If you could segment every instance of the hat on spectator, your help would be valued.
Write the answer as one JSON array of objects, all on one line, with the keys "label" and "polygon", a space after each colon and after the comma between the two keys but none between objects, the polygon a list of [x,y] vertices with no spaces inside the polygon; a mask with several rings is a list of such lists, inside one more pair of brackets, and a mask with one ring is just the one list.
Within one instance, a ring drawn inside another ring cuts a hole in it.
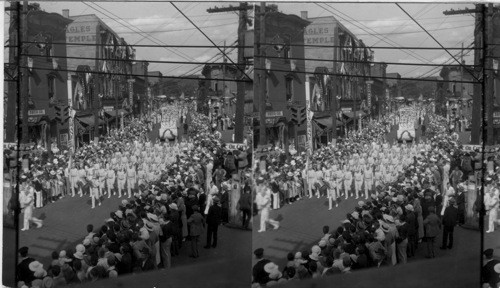
[{"label": "hat on spectator", "polygon": [[83,253],[80,251],[78,251],[74,253],[73,256],[77,259],[83,260]]},{"label": "hat on spectator", "polygon": [[84,246],[85,245],[79,244],[76,245],[76,251],[78,252],[82,252],[83,254],[86,250]]},{"label": "hat on spectator", "polygon": [[412,211],[413,213],[414,209],[413,205],[409,204],[408,203],[405,207],[406,210],[411,211]]},{"label": "hat on spectator", "polygon": [[42,286],[45,288],[50,288],[54,287],[53,280],[53,278],[51,277],[45,277],[42,281]]},{"label": "hat on spectator", "polygon": [[490,248],[488,249],[487,249],[483,252],[483,256],[484,255],[487,257],[492,257],[494,252],[494,250]]},{"label": "hat on spectator", "polygon": [[318,245],[319,245],[320,248],[326,247],[326,243],[327,244],[325,240],[321,239],[323,240],[320,240]]},{"label": "hat on spectator", "polygon": [[30,270],[34,272],[40,269],[43,269],[43,264],[38,261],[34,261],[28,264],[30,265],[28,266]]},{"label": "hat on spectator", "polygon": [[271,262],[267,263],[264,267],[264,271],[268,273],[271,273],[278,270],[280,268],[275,264],[276,263]]},{"label": "hat on spectator", "polygon": [[383,218],[384,220],[389,223],[394,223],[394,219],[391,215],[385,214],[384,213]]},{"label": "hat on spectator", "polygon": [[86,238],[83,240],[83,245],[86,246],[90,246],[91,244],[90,239]]}]

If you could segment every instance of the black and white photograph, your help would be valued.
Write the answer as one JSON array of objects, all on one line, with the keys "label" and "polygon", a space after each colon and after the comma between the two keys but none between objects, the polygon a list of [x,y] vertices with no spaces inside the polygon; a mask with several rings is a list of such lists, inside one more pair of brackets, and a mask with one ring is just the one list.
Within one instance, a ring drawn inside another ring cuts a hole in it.
[{"label": "black and white photograph", "polygon": [[354,287],[393,288],[500,288],[500,2],[496,0],[480,2],[288,1],[251,2],[239,1],[41,1],[2,1],[3,80],[4,101],[0,101],[3,156],[2,198],[3,210],[0,254],[2,286],[22,288],[93,287],[139,288],[167,287],[174,288]]},{"label": "black and white photograph", "polygon": [[475,4],[471,3],[301,3],[268,2],[260,4],[255,29],[254,96],[254,208],[252,288],[281,285],[285,287],[499,287],[500,240],[498,214],[500,138],[500,81],[498,64],[500,53],[500,7],[494,3]]},{"label": "black and white photograph", "polygon": [[4,3],[4,194],[3,284],[8,287],[61,287],[82,285],[90,287],[247,287],[251,265],[251,187],[252,129],[250,120],[253,96],[253,54],[244,44],[252,30],[253,6],[245,3],[188,2],[91,2],[20,1]]}]

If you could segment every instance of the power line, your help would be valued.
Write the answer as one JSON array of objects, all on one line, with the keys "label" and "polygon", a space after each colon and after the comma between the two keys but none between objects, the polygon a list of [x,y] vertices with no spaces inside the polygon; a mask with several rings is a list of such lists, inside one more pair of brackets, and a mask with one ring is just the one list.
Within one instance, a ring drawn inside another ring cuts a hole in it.
[{"label": "power line", "polygon": [[[160,48],[168,48],[172,47],[179,48],[215,48],[219,49],[220,45],[215,46],[211,45],[163,45],[141,44],[136,45],[126,44],[113,44],[113,45],[94,43],[78,43],[56,42],[52,42],[52,44],[64,45],[73,46],[130,46],[137,47]],[[443,48],[439,47],[423,47],[401,46],[366,46],[367,49],[396,50],[443,50]],[[295,44],[291,43],[286,46],[308,47],[329,48],[346,48],[350,46],[336,45],[326,45],[304,44]],[[253,48],[253,46],[248,46],[230,45],[226,48]],[[462,50],[462,48],[454,47],[444,47],[444,49],[449,50]],[[257,44],[270,46],[271,45],[275,45],[275,43],[259,43]],[[4,48],[17,47],[17,45],[5,45]],[[40,42],[27,41],[23,43],[31,43],[36,44]],[[482,48],[469,48],[471,49],[479,50]],[[488,44],[491,45],[500,45],[500,44]]]},{"label": "power line", "polygon": [[[442,64],[418,63],[414,63],[408,62],[409,63],[401,62],[391,62],[379,61],[381,62],[374,61],[352,60],[334,60],[330,59],[308,58],[300,58],[290,57],[289,60],[298,60],[311,61],[324,62],[347,63],[358,63],[381,64],[393,65],[410,66],[433,66],[431,67],[440,66],[461,67],[461,65],[455,64],[444,65]],[[280,59],[284,59],[283,57],[275,56],[263,56],[255,55],[254,58],[259,58]]]},{"label": "power line", "polygon": [[243,75],[250,79],[252,78],[246,74],[245,71],[240,68],[233,60],[228,57],[224,51],[217,46],[213,40],[209,37],[190,19],[172,2],[169,3],[182,14],[190,23],[194,26],[215,46],[219,49],[221,53],[225,55],[231,63],[237,67],[237,69],[241,71]]},{"label": "power line", "polygon": [[[217,63],[199,62],[177,61],[150,60],[133,60],[125,59],[103,58],[83,57],[65,56],[51,56],[52,58],[69,59],[92,60],[107,61],[114,62],[112,61],[121,62],[136,62],[153,63],[176,64],[183,64],[198,65],[202,64],[203,65],[207,64],[218,65],[224,65],[231,66],[232,64],[231,63],[223,62]],[[46,58],[46,56],[30,54],[22,54],[22,56],[41,58]]]},{"label": "power line", "polygon": [[460,63],[461,67],[471,74],[473,78],[477,81],[479,81],[479,79],[472,73],[458,60],[446,49],[445,48],[434,36],[430,33],[419,23],[404,9],[397,3],[394,3],[409,17],[423,30],[439,45],[458,63]]},{"label": "power line", "polygon": [[[181,31],[192,31],[197,29],[195,28],[186,28],[182,29],[178,29],[162,30],[144,31],[147,33],[173,33]],[[214,25],[204,26],[200,26],[200,28],[212,28],[221,27],[238,23],[239,22],[234,22],[229,23]],[[133,34],[136,32],[118,32],[116,33],[123,34]],[[134,46],[136,45],[135,43]]]},{"label": "power line", "polygon": [[[365,25],[360,23],[361,25],[365,27],[366,28],[361,27],[357,24],[350,22],[357,22],[355,19],[344,13],[333,7],[327,3],[325,3],[325,6],[329,7],[335,11],[351,19],[351,21],[345,18],[334,13],[330,10],[316,3],[316,5],[317,5],[322,8],[327,10],[334,15],[355,26],[368,33],[371,35],[373,33],[377,33],[376,31],[369,27]],[[406,51],[402,50],[402,52],[412,57],[421,61],[425,61],[429,62],[429,60],[416,53],[412,51]],[[393,41],[389,39],[387,40],[381,40],[384,42],[395,47],[399,45],[400,46],[402,46]],[[381,37],[377,35],[373,35],[374,37],[378,39],[382,39]],[[372,32],[371,34],[370,31]]]},{"label": "power line", "polygon": [[[151,75],[147,74],[148,78],[153,78],[176,79],[199,80],[215,81],[242,82],[251,83],[254,81],[250,80],[223,78],[219,79],[213,78],[190,77],[180,76],[161,76]],[[74,70],[70,69],[64,69],[60,68],[55,71],[69,72],[78,73],[87,73],[101,75],[127,76],[129,77],[133,76],[138,77],[144,77],[144,74],[134,74],[118,73],[112,72],[114,73],[95,71],[87,71],[83,72],[75,69]],[[19,66],[19,68],[25,68],[35,70],[54,71],[54,68],[34,68]]]},{"label": "power line", "polygon": [[[171,50],[173,49],[164,48],[168,51],[186,60],[188,60],[189,56],[185,55],[182,54],[184,53],[179,53],[176,51]],[[123,24],[118,21],[119,20],[111,19],[116,22],[122,26],[132,31],[133,31],[135,30],[130,27],[128,26],[131,24],[124,20],[121,20],[126,23],[128,24],[126,25]],[[81,3],[83,3],[96,11],[97,11],[107,16],[109,15],[84,2]],[[154,43],[159,45],[158,41],[155,41],[155,38],[151,37],[147,37]],[[112,15],[120,19],[118,16],[101,7],[101,9],[105,10],[106,11]],[[136,27],[135,33],[138,29],[138,31],[142,31],[141,29],[137,28]],[[95,5],[99,7],[100,7],[98,4],[92,3]],[[140,35],[144,34],[139,32],[138,34]]]},{"label": "power line", "polygon": [[[154,48],[173,48],[171,47],[180,48],[217,48],[220,46],[206,45],[170,45],[164,44],[166,45],[140,44],[135,45],[127,44],[115,44],[111,45],[107,44],[91,43],[77,43],[57,42],[52,42],[52,44],[60,45],[77,46],[118,46],[116,47],[123,46],[143,47]],[[236,45],[225,46],[229,48],[235,47],[234,48],[241,47]],[[25,43],[31,43],[36,44],[40,42],[28,41],[24,42]],[[17,45],[7,45],[3,47],[17,47]],[[253,46],[240,46],[243,48],[253,48]]]},{"label": "power line", "polygon": [[[429,79],[405,78],[401,77],[400,78],[396,77],[387,77],[379,76],[361,75],[350,74],[334,73],[323,73],[324,75],[344,77],[360,78],[375,79],[383,79],[406,80],[424,81],[437,82],[451,82],[449,81]],[[293,71],[282,69],[272,69],[269,71],[274,72],[296,73],[299,74],[308,74],[313,75],[315,71]],[[452,82],[461,83],[468,83],[475,84],[478,82],[466,81],[454,81]],[[268,71],[266,68],[256,68],[254,67],[255,70]]]}]

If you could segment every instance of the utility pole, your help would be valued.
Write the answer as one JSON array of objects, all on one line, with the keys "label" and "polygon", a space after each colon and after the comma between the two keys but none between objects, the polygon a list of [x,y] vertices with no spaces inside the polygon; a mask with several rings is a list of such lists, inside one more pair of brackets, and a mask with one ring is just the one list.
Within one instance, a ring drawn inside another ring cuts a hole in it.
[{"label": "utility pole", "polygon": [[[20,24],[20,3],[16,1],[11,1],[9,10],[10,14],[9,41],[9,66],[10,74],[14,76],[17,74],[16,79],[19,80],[20,71],[19,71],[18,53],[16,53],[16,48],[19,44],[18,31]],[[5,126],[6,133],[5,142],[12,143],[16,141],[16,132],[19,128],[16,121],[17,113],[19,107],[16,107],[18,101],[17,81],[8,81],[8,90],[7,101],[8,109],[6,109]]]},{"label": "utility pole", "polygon": [[[255,26],[256,36],[258,35],[260,37],[255,37],[256,47],[254,54],[258,51],[259,59],[254,63],[259,65],[255,70],[259,72],[259,76],[258,81],[259,89],[255,89],[259,96],[259,114],[260,130],[259,141],[260,145],[267,145],[266,124],[266,99],[267,89],[266,84],[267,80],[265,60],[266,52],[264,45],[262,44],[266,42],[265,26],[266,26],[265,20],[266,6],[266,2],[261,2],[259,13],[259,27]],[[257,12],[255,17],[257,20]]]},{"label": "utility pole", "polygon": [[493,145],[495,141],[494,136],[493,114],[494,106],[494,88],[495,74],[494,76],[492,53],[493,50],[491,46],[493,42],[493,4],[489,3],[487,8],[485,17],[486,25],[485,29],[486,29],[485,47],[483,48],[485,61],[485,65],[484,69],[485,73],[485,77],[484,79],[486,87],[485,91],[486,93],[485,98],[487,105],[485,105],[486,111],[486,137],[486,141],[485,145]]},{"label": "utility pole", "polygon": [[[481,65],[482,67],[481,50],[479,49],[483,48],[482,42],[483,32],[483,14],[484,4],[476,4],[475,9],[449,10],[443,12],[444,15],[449,15],[466,14],[475,13],[474,47],[474,65],[475,77],[479,79],[482,72]],[[481,144],[481,124],[483,119],[482,115],[483,99],[482,86],[478,83],[473,86],[473,105],[472,112],[471,135],[471,143],[476,145]]]},{"label": "utility pole", "polygon": [[29,142],[28,131],[28,99],[29,95],[28,86],[29,81],[28,78],[27,62],[26,49],[26,44],[24,44],[28,42],[27,36],[28,30],[28,21],[27,17],[28,11],[28,1],[23,1],[21,16],[21,25],[19,33],[19,37],[21,40],[18,46],[19,67],[20,75],[19,73],[20,84],[19,91],[22,122],[20,142],[21,144],[25,144]]},{"label": "utility pole", "polygon": [[[244,56],[245,42],[245,36],[247,29],[247,24],[249,21],[247,10],[254,8],[245,2],[241,2],[237,8],[232,6],[219,8],[217,7],[208,9],[207,12],[211,13],[228,12],[239,11],[238,40],[238,58],[237,63],[238,67],[237,79],[242,81],[245,76],[243,72],[245,68],[245,60]],[[242,143],[244,136],[244,120],[245,90],[246,83],[238,80],[237,85],[236,107],[235,116],[234,141],[236,143]]]}]

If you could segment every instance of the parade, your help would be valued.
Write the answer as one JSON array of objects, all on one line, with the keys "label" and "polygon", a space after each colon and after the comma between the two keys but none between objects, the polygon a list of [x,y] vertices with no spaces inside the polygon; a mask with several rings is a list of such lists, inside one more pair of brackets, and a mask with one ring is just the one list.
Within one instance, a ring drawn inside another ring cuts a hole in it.
[{"label": "parade", "polygon": [[[481,203],[481,184],[484,188],[489,234],[499,223],[497,212],[500,178],[498,162],[500,154],[497,147],[484,163],[490,166],[483,178],[479,171],[467,171],[466,160],[481,155],[475,151],[467,151],[446,128],[446,120],[430,113],[431,106],[404,107],[392,115],[388,115],[379,121],[372,121],[362,130],[352,134],[341,143],[318,149],[308,157],[306,153],[281,157],[275,154],[267,159],[263,157],[257,173],[268,186],[267,193],[273,208],[270,213],[261,209],[261,230],[265,228],[266,219],[274,218],[277,214],[286,219],[288,215],[279,213],[286,206],[290,206],[286,213],[292,213],[293,209],[305,209],[293,206],[318,198],[327,199],[329,212],[344,204],[357,203],[352,211],[346,214],[346,219],[324,219],[323,235],[310,249],[290,251],[286,258],[288,262],[279,259],[260,268],[260,272],[254,272],[253,282],[256,288],[298,279],[303,280],[329,275],[350,273],[362,268],[401,265],[422,254],[427,258],[434,258],[439,254],[436,249],[454,251],[454,227],[468,225],[479,226],[479,214]],[[401,137],[387,140],[387,125],[397,125],[405,130],[420,130],[420,123],[428,123],[426,131],[419,139],[412,138],[411,142],[401,141]],[[269,220],[277,229],[291,229],[283,224],[273,220]],[[478,165],[482,169],[483,161],[479,160]]]},{"label": "parade", "polygon": [[[248,189],[249,177],[245,164],[233,158],[234,163],[230,166],[226,160],[228,153],[220,139],[216,137],[206,116],[194,112],[184,113],[181,105],[167,105],[155,111],[155,118],[161,123],[164,116],[170,122],[172,115],[179,115],[178,121],[189,118],[189,128],[182,141],[176,141],[180,135],[152,141],[148,137],[148,127],[153,127],[152,123],[139,119],[131,119],[129,125],[122,130],[114,131],[97,143],[82,147],[71,158],[66,151],[52,151],[54,160],[50,161],[46,151],[35,151],[27,158],[35,160],[21,173],[20,201],[23,211],[24,227],[22,231],[30,230],[30,222],[34,222],[37,228],[43,229],[41,220],[35,217],[37,209],[45,205],[58,206],[57,200],[64,197],[91,197],[90,205],[82,209],[94,209],[100,206],[105,199],[116,198],[122,199],[117,210],[110,212],[102,227],[87,226],[88,234],[79,245],[53,253],[68,255],[65,262],[58,255],[61,264],[51,265],[47,268],[37,261],[38,268],[30,268],[34,274],[27,278],[17,279],[31,285],[45,281],[47,274],[55,280],[58,274],[54,269],[60,270],[66,283],[83,282],[161,268],[166,269],[172,267],[172,257],[178,256],[180,247],[189,243],[190,257],[196,258],[200,255],[198,251],[203,233],[207,233],[205,249],[218,247],[217,235],[218,225],[229,223],[229,201],[240,203],[240,190]],[[56,187],[51,180],[53,176],[60,177]],[[244,221],[241,226],[248,227],[248,220]]]}]

